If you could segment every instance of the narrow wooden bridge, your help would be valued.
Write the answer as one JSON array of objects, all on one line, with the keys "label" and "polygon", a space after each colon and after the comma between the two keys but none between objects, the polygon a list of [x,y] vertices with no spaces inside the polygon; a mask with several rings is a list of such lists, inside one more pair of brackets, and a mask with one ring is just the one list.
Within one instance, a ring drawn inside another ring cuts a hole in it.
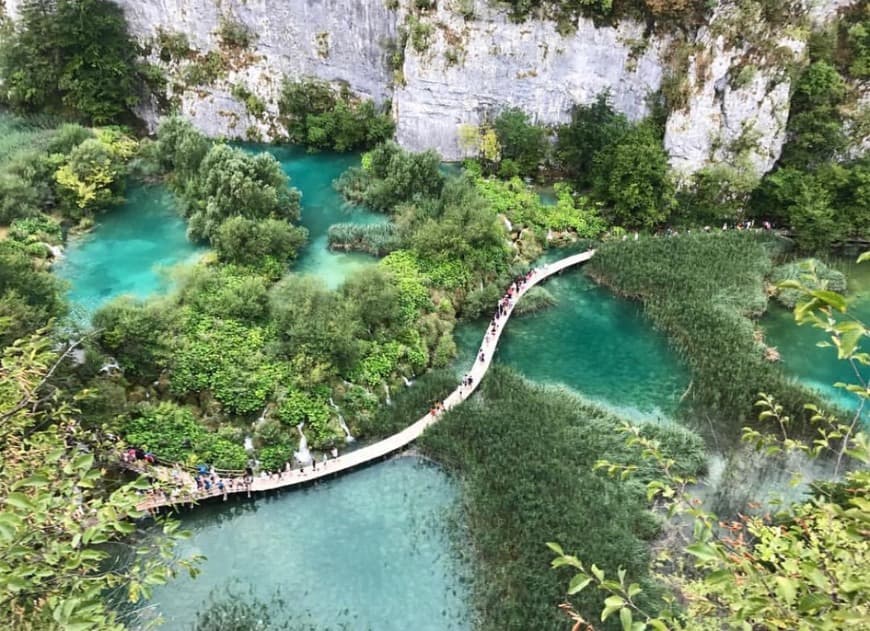
[{"label": "narrow wooden bridge", "polygon": [[[205,499],[243,493],[248,495],[278,489],[308,484],[317,479],[330,477],[380,459],[407,446],[439,419],[440,413],[434,414],[430,412],[400,432],[372,444],[317,464],[315,469],[310,464],[301,469],[282,472],[279,476],[255,477],[250,484],[244,484],[241,478],[233,479],[232,489],[227,485],[228,480],[224,478],[224,490],[213,488],[209,491],[195,491],[195,483],[190,473],[171,470],[167,467],[156,466],[145,469],[137,467],[133,470],[157,478],[168,483],[183,484],[183,488],[170,493],[151,494],[137,507],[141,510],[154,511],[163,507],[191,503]],[[587,261],[593,256],[595,250],[588,250],[537,268],[533,271],[531,276],[514,295],[504,317],[499,318],[495,325],[495,332],[488,328],[472,367],[466,374],[473,378],[470,386],[459,386],[443,402],[443,409],[448,410],[466,400],[480,384],[491,363],[501,334],[509,319],[518,300],[533,287],[549,277],[565,269]]]}]

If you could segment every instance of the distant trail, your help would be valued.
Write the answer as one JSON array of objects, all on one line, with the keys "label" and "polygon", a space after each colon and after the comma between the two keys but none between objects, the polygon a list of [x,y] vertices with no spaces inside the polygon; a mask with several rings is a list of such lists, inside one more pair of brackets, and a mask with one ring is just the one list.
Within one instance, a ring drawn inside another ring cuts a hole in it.
[{"label": "distant trail", "polygon": [[[309,464],[302,473],[297,469],[282,473],[280,479],[255,477],[250,487],[245,487],[239,478],[235,479],[233,487],[222,492],[214,488],[210,492],[186,493],[171,497],[151,497],[136,506],[141,510],[151,510],[173,505],[191,503],[208,498],[242,493],[249,494],[306,484],[318,479],[332,476],[380,459],[410,444],[439,419],[441,415],[430,412],[403,430],[385,439],[319,464],[315,471]],[[474,365],[467,374],[472,377],[472,386],[458,387],[443,401],[444,409],[450,409],[466,400],[480,384],[490,365],[501,334],[520,298],[529,290],[545,279],[569,267],[588,261],[594,254],[595,250],[589,250],[537,268],[515,296],[505,316],[497,320],[495,333],[485,337],[475,357]],[[171,469],[158,465],[145,470],[127,465],[131,469],[154,476],[165,481],[172,481]],[[193,476],[185,471],[182,475],[185,488],[189,490],[195,487]],[[478,359],[482,352],[483,360]]]}]

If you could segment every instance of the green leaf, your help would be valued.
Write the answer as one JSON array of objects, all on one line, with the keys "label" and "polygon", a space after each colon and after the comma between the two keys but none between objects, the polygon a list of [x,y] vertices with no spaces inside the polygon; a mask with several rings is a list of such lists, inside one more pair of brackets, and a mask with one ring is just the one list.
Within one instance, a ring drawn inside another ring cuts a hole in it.
[{"label": "green leaf", "polygon": [[686,551],[703,561],[710,561],[717,560],[719,556],[715,548],[709,544],[699,542],[691,545],[686,548]]},{"label": "green leaf", "polygon": [[785,602],[790,605],[795,600],[797,588],[795,581],[789,578],[781,576],[776,576],[775,581],[776,585],[775,590],[779,597]]},{"label": "green leaf", "polygon": [[846,312],[846,300],[841,294],[827,290],[813,290],[809,293],[817,299],[822,302],[841,312]]},{"label": "green leaf", "polygon": [[863,253],[858,257],[857,262],[857,263],[861,263],[870,260],[870,251],[868,251]]},{"label": "green leaf", "polygon": [[547,542],[546,544],[548,548],[549,548],[554,552],[559,555],[564,556],[564,552],[561,546],[557,543],[551,542]]},{"label": "green leaf", "polygon": [[568,594],[573,595],[579,592],[589,585],[592,581],[592,578],[578,572],[571,580],[568,587]]},{"label": "green leaf", "polygon": [[822,594],[810,594],[800,599],[798,606],[798,610],[803,613],[807,613],[815,611],[831,604],[831,600],[829,596]]},{"label": "green leaf", "polygon": [[620,622],[622,626],[623,631],[632,631],[632,622],[633,622],[631,610],[625,607],[619,611],[620,618]]},{"label": "green leaf", "polygon": [[590,569],[591,572],[596,579],[600,582],[604,582],[604,572],[594,564],[593,564]]},{"label": "green leaf", "polygon": [[6,499],[7,504],[19,509],[29,511],[36,511],[36,506],[24,493],[15,492],[9,494]]},{"label": "green leaf", "polygon": [[658,619],[650,619],[648,622],[651,627],[657,631],[669,631],[667,626],[662,620]]},{"label": "green leaf", "polygon": [[613,595],[604,600],[605,607],[602,612],[601,617],[602,622],[606,620],[610,615],[624,607],[626,603],[622,597],[615,595]]}]

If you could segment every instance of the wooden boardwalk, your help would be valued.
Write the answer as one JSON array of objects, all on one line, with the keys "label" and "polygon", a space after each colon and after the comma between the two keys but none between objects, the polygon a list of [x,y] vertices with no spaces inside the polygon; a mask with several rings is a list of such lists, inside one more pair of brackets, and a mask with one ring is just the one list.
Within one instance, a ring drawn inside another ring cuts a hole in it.
[{"label": "wooden boardwalk", "polygon": [[[330,477],[380,459],[405,447],[415,440],[431,425],[437,421],[441,414],[428,413],[420,419],[403,430],[380,441],[317,464],[316,470],[310,464],[301,471],[297,469],[281,473],[281,477],[255,477],[250,485],[244,485],[239,478],[233,480],[233,489],[194,492],[195,484],[192,475],[186,472],[174,472],[166,467],[150,467],[148,471],[138,468],[136,472],[145,473],[169,483],[183,483],[186,491],[165,495],[152,495],[138,505],[138,509],[152,511],[163,507],[190,503],[209,498],[239,494],[246,495],[307,484],[317,479]],[[494,333],[488,328],[472,368],[467,373],[473,380],[470,386],[459,386],[443,402],[444,409],[450,409],[466,400],[480,384],[490,365],[501,334],[509,319],[518,300],[533,287],[547,278],[565,269],[587,261],[593,256],[595,250],[587,250],[535,269],[532,275],[514,296],[505,316],[498,319]]]}]

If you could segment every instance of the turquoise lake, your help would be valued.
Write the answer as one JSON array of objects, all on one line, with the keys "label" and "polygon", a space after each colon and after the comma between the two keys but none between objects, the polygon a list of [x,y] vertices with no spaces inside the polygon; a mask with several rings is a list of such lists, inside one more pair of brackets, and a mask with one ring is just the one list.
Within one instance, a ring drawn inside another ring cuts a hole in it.
[{"label": "turquoise lake", "polygon": [[208,557],[195,581],[186,576],[155,590],[153,603],[165,619],[165,628],[174,631],[190,629],[196,614],[213,592],[219,595],[231,585],[253,586],[256,597],[267,602],[277,591],[288,604],[286,610],[273,614],[321,630],[345,629],[382,631],[397,630],[443,631],[471,629],[468,566],[455,557],[446,524],[457,509],[458,488],[440,468],[415,457],[399,457],[315,486],[250,502],[233,501],[202,506],[184,516],[182,525],[193,532],[193,537],[180,545],[180,554],[200,553]]},{"label": "turquoise lake", "polygon": [[94,229],[83,235],[71,238],[62,261],[55,268],[58,275],[71,283],[69,299],[77,313],[88,315],[105,302],[115,296],[125,294],[144,297],[167,288],[168,281],[163,271],[176,264],[193,261],[206,249],[190,243],[186,237],[186,224],[177,211],[171,194],[162,186],[135,186],[128,191],[126,203],[100,216]]}]

